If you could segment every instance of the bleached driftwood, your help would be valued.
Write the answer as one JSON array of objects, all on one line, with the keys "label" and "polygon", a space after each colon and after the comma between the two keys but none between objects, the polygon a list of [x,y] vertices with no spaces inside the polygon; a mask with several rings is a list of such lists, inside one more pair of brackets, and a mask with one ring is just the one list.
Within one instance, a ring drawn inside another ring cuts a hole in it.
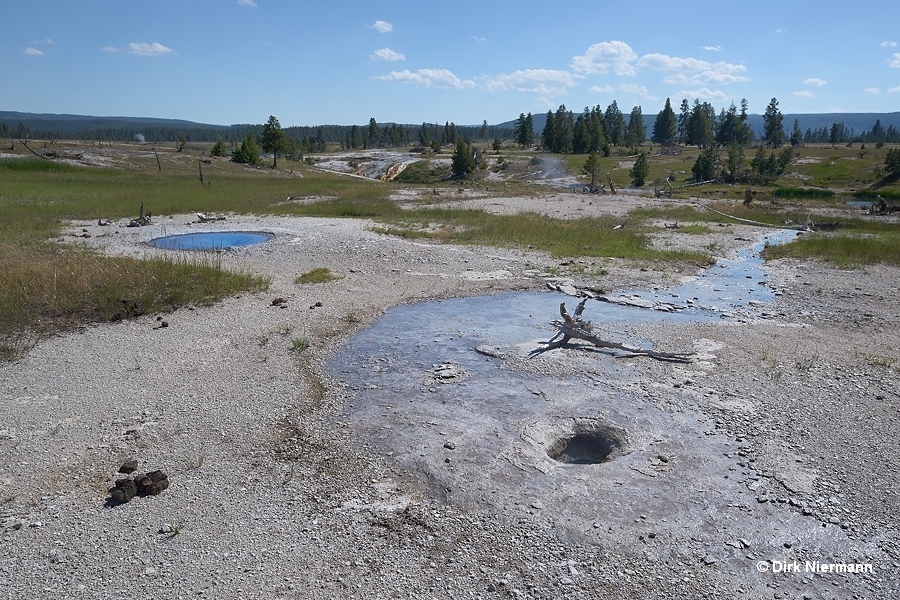
[{"label": "bleached driftwood", "polygon": [[203,223],[215,221],[226,220],[226,217],[222,216],[216,216],[201,212],[197,213],[198,222]]},{"label": "bleached driftwood", "polygon": [[133,219],[128,223],[127,227],[140,227],[150,225],[152,220],[152,214],[149,210],[145,215],[144,210],[144,204],[142,201],[140,208],[140,215],[137,219]]},{"label": "bleached driftwood", "polygon": [[693,362],[692,353],[680,353],[660,352],[648,349],[636,348],[615,342],[603,340],[593,332],[593,324],[589,321],[585,321],[581,318],[587,299],[585,297],[578,305],[571,317],[568,313],[564,302],[560,304],[560,313],[562,320],[558,319],[551,321],[551,325],[557,327],[558,331],[544,346],[531,352],[530,356],[533,357],[548,350],[561,347],[568,343],[571,338],[583,340],[597,347],[619,350],[625,353],[617,355],[617,358],[625,358],[639,356],[645,356],[658,360],[685,363]]}]

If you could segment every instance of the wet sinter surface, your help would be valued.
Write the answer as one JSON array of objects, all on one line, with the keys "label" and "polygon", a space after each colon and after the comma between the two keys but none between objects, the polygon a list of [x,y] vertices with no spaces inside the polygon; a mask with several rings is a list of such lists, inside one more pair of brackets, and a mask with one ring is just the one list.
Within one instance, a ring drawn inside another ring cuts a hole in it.
[{"label": "wet sinter surface", "polygon": [[[766,583],[755,569],[758,558],[792,558],[800,549],[812,556],[852,557],[880,552],[866,543],[851,540],[837,527],[826,527],[783,504],[755,502],[759,488],[769,486],[772,494],[785,493],[777,479],[762,477],[750,467],[741,468],[735,459],[743,443],[716,432],[714,421],[698,407],[696,392],[685,387],[643,380],[640,373],[644,358],[617,360],[608,352],[583,346],[577,351],[554,350],[529,359],[528,355],[555,333],[549,323],[565,300],[571,313],[579,300],[559,293],[510,293],[493,296],[453,299],[392,308],[371,328],[355,336],[329,366],[330,373],[346,383],[351,396],[342,419],[349,422],[360,445],[394,463],[409,477],[457,506],[481,506],[506,518],[533,517],[573,542],[614,546],[650,540],[676,548],[700,545],[708,555],[703,558],[760,586]],[[672,313],[588,300],[583,318],[602,323],[610,332],[604,338],[634,346],[647,344],[627,333],[631,325],[653,321],[718,321],[738,311],[746,315],[750,304],[774,300],[755,252],[747,252],[733,261],[723,261],[692,282],[665,291],[626,293],[678,305]],[[616,437],[610,455],[600,464],[571,464],[550,457],[565,440],[586,432]],[[693,348],[659,348],[663,350],[697,352],[697,363],[672,368],[715,370],[712,341],[697,338]],[[744,402],[738,394],[730,394],[723,402]]]}]

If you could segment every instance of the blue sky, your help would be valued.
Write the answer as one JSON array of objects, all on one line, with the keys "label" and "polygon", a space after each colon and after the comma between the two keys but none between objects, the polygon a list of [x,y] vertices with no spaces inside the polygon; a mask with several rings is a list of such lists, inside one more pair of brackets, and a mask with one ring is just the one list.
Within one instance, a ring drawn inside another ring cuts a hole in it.
[{"label": "blue sky", "polygon": [[274,114],[284,126],[384,122],[420,123],[493,124],[515,119],[519,113],[543,113],[562,104],[575,111],[615,101],[626,115],[638,105],[645,115],[658,113],[669,97],[676,112],[682,99],[708,101],[718,110],[747,98],[750,113],[762,113],[773,96],[783,113],[900,112],[900,4],[895,0],[830,4],[820,2],[655,2],[518,2],[452,0],[444,2],[235,0],[0,0],[4,31],[0,41],[0,111],[173,118],[216,124],[261,123]]}]

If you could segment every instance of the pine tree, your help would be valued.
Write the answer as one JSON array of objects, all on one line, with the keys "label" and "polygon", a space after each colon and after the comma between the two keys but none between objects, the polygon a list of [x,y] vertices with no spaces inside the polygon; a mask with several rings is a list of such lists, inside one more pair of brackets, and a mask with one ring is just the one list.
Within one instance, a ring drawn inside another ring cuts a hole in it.
[{"label": "pine tree", "polygon": [[542,145],[545,150],[552,151],[554,140],[556,136],[555,129],[555,118],[553,112],[548,110],[545,125],[542,134]]},{"label": "pine tree", "polygon": [[527,116],[523,113],[520,113],[519,117],[514,126],[514,139],[517,144],[522,147],[526,147],[531,146],[534,142],[533,119],[530,112]]},{"label": "pine tree", "polygon": [[798,119],[795,118],[792,131],[790,138],[790,144],[794,147],[799,146],[802,142],[802,134],[800,130]]},{"label": "pine tree", "polygon": [[375,148],[381,146],[382,137],[382,133],[374,117],[369,119],[368,130],[368,148]]},{"label": "pine tree", "polygon": [[701,148],[709,147],[714,142],[715,121],[716,117],[714,108],[707,102],[701,103],[696,98],[688,121],[686,141],[688,145],[695,145]]},{"label": "pine tree", "polygon": [[606,123],[603,111],[598,104],[591,110],[590,119],[590,128],[591,140],[589,150],[597,152],[602,152],[604,156],[610,155],[608,140]]},{"label": "pine tree", "polygon": [[454,175],[464,179],[467,174],[471,173],[475,170],[476,164],[471,147],[461,140],[456,142],[456,149],[453,154],[451,160],[451,169]]},{"label": "pine tree", "polygon": [[279,154],[284,152],[287,146],[287,140],[278,120],[275,116],[270,116],[266,124],[264,125],[260,140],[260,144],[264,152],[273,154],[273,168],[277,168],[277,159]]},{"label": "pine tree", "polygon": [[601,167],[599,158],[596,152],[591,151],[582,169],[583,172],[591,177],[591,188],[595,188],[596,177]]},{"label": "pine tree", "polygon": [[649,174],[650,170],[649,163],[646,156],[642,151],[636,160],[630,172],[635,186],[639,187],[644,185]]},{"label": "pine tree", "polygon": [[687,145],[688,141],[688,129],[691,112],[690,106],[687,99],[684,98],[680,106],[680,113],[677,122],[677,131],[679,144]]},{"label": "pine tree", "polygon": [[744,164],[745,160],[744,147],[736,140],[732,140],[728,148],[728,152],[726,162],[727,181],[731,183],[744,179]]},{"label": "pine tree", "polygon": [[256,142],[254,134],[250,130],[239,148],[235,149],[232,154],[232,160],[237,163],[248,164],[254,165],[259,163],[260,157],[259,147]]},{"label": "pine tree", "polygon": [[531,146],[535,143],[535,138],[533,118],[532,114],[530,112],[526,115],[525,124],[525,136],[526,146]]},{"label": "pine tree", "polygon": [[707,181],[715,178],[716,164],[716,158],[715,151],[712,147],[708,147],[701,152],[692,168],[692,173],[695,181]]},{"label": "pine tree", "polygon": [[674,145],[677,133],[677,123],[675,114],[671,106],[669,97],[667,98],[664,109],[658,113],[657,118],[654,124],[651,140],[664,146],[669,146]]},{"label": "pine tree", "polygon": [[555,116],[555,125],[552,151],[558,153],[567,154],[572,152],[574,140],[574,122],[572,113],[566,109],[565,105],[560,105]]},{"label": "pine tree", "polygon": [[632,148],[638,147],[643,143],[646,138],[646,128],[642,114],[642,110],[640,106],[634,106],[631,112],[628,123],[626,136],[627,140],[627,145]]},{"label": "pine tree", "polygon": [[774,148],[780,147],[785,141],[785,134],[783,128],[783,116],[778,107],[778,101],[774,96],[768,105],[763,117],[764,121],[764,138],[766,146]]},{"label": "pine tree", "polygon": [[573,138],[573,152],[576,154],[584,154],[590,152],[591,138],[589,124],[589,114],[586,106],[584,113],[578,116],[575,122]]},{"label": "pine tree", "polygon": [[615,146],[617,146],[624,142],[624,135],[626,131],[626,126],[623,113],[619,109],[615,100],[606,108],[605,119],[607,126],[608,141]]}]

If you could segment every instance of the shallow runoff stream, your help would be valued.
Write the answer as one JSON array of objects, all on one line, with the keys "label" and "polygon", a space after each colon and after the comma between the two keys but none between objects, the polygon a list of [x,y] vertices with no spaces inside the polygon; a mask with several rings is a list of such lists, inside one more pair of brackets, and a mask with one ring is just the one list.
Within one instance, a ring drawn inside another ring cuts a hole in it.
[{"label": "shallow runoff stream", "polygon": [[[392,308],[370,328],[355,336],[329,364],[329,373],[346,384],[349,397],[341,421],[348,422],[359,445],[395,466],[406,477],[457,507],[481,506],[503,518],[528,518],[568,539],[604,545],[635,543],[639,535],[672,542],[701,539],[717,550],[711,560],[732,564],[735,569],[753,568],[737,539],[753,540],[755,553],[773,557],[783,553],[786,539],[802,539],[822,556],[844,556],[852,544],[838,528],[827,528],[776,503],[757,504],[748,486],[755,474],[735,466],[740,442],[717,433],[713,420],[700,409],[692,387],[645,380],[641,371],[648,358],[616,359],[610,352],[583,345],[577,350],[554,350],[528,358],[556,332],[548,322],[559,315],[559,304],[566,301],[570,314],[579,300],[565,294],[531,292],[442,300]],[[609,335],[600,336],[633,346],[649,344],[630,333],[633,326],[652,322],[693,323],[751,320],[775,300],[758,255],[764,244],[789,240],[796,231],[773,232],[734,259],[722,260],[686,284],[658,291],[625,290],[618,296],[643,302],[660,310],[589,300],[583,316]],[[693,351],[714,370],[715,357],[700,338],[693,348],[658,348],[664,351]],[[687,372],[696,365],[672,365]]]}]

